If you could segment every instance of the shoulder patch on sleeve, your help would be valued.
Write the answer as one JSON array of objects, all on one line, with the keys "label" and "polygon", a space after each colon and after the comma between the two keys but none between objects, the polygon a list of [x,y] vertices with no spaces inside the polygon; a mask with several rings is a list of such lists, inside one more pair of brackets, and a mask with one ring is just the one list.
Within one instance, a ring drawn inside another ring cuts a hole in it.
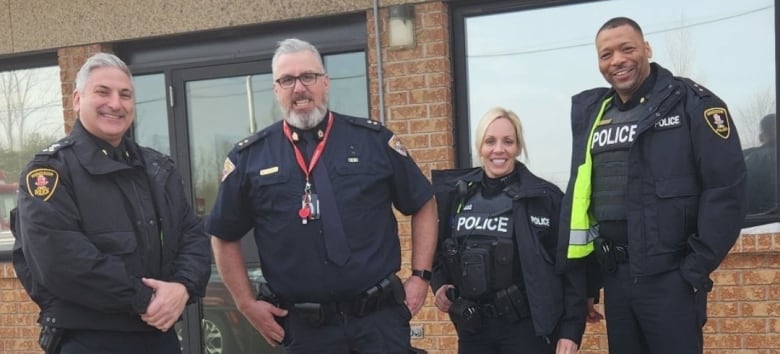
[{"label": "shoulder patch on sleeve", "polygon": [[221,178],[221,182],[224,182],[227,177],[235,170],[235,165],[230,158],[231,157],[226,157],[225,161],[224,161],[222,174]]},{"label": "shoulder patch on sleeve", "polygon": [[26,176],[28,193],[33,197],[42,199],[44,201],[48,201],[54,194],[59,182],[59,177],[58,172],[52,169],[44,168],[38,168],[28,172]]},{"label": "shoulder patch on sleeve", "polygon": [[388,145],[394,150],[403,156],[408,156],[408,154],[407,150],[403,144],[398,136],[394,135],[388,140]]},{"label": "shoulder patch on sleeve", "polygon": [[730,119],[728,115],[728,111],[722,107],[714,107],[708,109],[704,111],[704,117],[708,125],[712,130],[715,134],[724,139],[728,139],[730,135]]}]

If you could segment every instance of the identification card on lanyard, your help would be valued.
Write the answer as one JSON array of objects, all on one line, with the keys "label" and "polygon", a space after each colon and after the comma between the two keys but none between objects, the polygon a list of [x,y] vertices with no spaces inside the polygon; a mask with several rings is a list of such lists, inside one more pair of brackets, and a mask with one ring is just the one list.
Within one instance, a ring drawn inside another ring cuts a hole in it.
[{"label": "identification card on lanyard", "polygon": [[301,209],[297,212],[303,224],[307,224],[307,220],[315,220],[320,218],[320,212],[319,201],[316,193],[312,193],[310,179],[311,173],[322,154],[333,123],[333,116],[330,112],[328,119],[326,130],[322,139],[315,148],[312,154],[311,160],[307,168],[302,154],[295,142],[292,136],[291,131],[286,121],[283,121],[283,132],[292,145],[298,165],[305,175],[305,183],[304,190],[301,202]]}]

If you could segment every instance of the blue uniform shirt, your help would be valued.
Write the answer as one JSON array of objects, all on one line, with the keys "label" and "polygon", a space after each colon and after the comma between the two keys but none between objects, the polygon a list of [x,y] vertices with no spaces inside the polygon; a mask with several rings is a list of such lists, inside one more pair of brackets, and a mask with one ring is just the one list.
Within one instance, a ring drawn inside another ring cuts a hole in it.
[{"label": "blue uniform shirt", "polygon": [[[400,269],[401,252],[393,206],[407,216],[415,213],[434,195],[430,183],[392,132],[372,120],[333,114],[334,122],[319,164],[326,166],[335,195],[337,206],[320,204],[320,210],[338,207],[350,252],[349,262],[342,266],[337,266],[326,259],[321,220],[310,220],[304,225],[299,215],[306,177],[297,163],[292,146],[283,133],[281,121],[276,123],[237,144],[227,158],[217,199],[206,223],[208,233],[226,240],[238,240],[253,228],[263,273],[273,290],[286,301],[330,301],[356,295]],[[317,192],[316,183],[312,191]]]}]

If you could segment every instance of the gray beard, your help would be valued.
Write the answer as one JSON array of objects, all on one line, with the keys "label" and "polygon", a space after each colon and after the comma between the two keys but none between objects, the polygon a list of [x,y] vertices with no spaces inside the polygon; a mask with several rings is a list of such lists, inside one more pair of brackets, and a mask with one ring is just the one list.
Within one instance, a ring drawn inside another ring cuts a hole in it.
[{"label": "gray beard", "polygon": [[310,129],[316,126],[324,119],[327,109],[323,107],[316,107],[308,113],[297,113],[293,111],[290,111],[285,119],[290,125],[299,129],[306,130]]}]

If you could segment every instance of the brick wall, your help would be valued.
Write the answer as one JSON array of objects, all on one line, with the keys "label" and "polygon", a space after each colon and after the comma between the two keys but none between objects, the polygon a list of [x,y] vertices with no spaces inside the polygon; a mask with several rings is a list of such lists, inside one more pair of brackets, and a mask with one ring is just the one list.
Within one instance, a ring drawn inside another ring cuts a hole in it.
[{"label": "brick wall", "polygon": [[29,354],[40,352],[37,342],[38,328],[36,320],[39,309],[29,298],[17,278],[10,262],[0,264],[0,353]]},{"label": "brick wall", "polygon": [[[383,85],[385,109],[385,125],[399,136],[425,174],[429,177],[432,169],[452,168],[454,164],[452,92],[453,88],[450,56],[448,11],[444,3],[433,2],[415,5],[415,35],[416,45],[412,48],[399,50],[388,48],[387,27],[388,9],[379,9],[382,70],[384,78]],[[429,294],[426,305],[412,321],[412,326],[422,326],[424,337],[412,340],[412,346],[425,349],[432,353],[454,353],[456,346],[454,330],[447,316],[433,307],[433,296]],[[370,80],[371,117],[376,120],[380,118],[377,74],[378,64],[375,42],[374,15],[370,10],[367,15],[369,76]],[[402,222],[400,228],[403,253],[402,270],[399,275],[403,278],[409,276],[411,242],[408,218],[397,215]]]}]

